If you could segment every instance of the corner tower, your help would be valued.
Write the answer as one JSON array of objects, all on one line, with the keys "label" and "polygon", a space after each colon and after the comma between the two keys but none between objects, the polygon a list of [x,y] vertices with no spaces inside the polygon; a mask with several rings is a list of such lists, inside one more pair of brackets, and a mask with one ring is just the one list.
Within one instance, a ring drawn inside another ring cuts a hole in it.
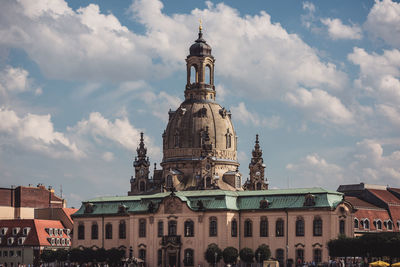
[{"label": "corner tower", "polygon": [[150,162],[147,156],[147,149],[144,143],[143,132],[141,132],[141,136],[139,146],[137,149],[137,156],[134,161],[133,165],[135,173],[135,178],[132,177],[130,182],[131,184],[131,189],[128,195],[143,194],[150,190],[151,186],[149,180],[149,170]]},{"label": "corner tower", "polygon": [[265,169],[266,167],[263,161],[262,152],[262,151],[259,144],[258,134],[257,134],[254,148],[252,152],[252,157],[251,161],[249,165],[250,175],[250,180],[247,180],[243,187],[246,190],[267,190],[268,188],[268,182],[266,178],[264,177],[265,173]]},{"label": "corner tower", "polygon": [[203,38],[202,29],[200,25],[198,37],[189,49],[189,54],[186,59],[187,71],[187,81],[184,93],[185,99],[177,110],[169,112],[169,121],[163,136],[163,159],[161,165],[163,169],[162,177],[166,188],[174,188],[181,190],[220,189],[231,190],[241,190],[241,176],[238,170],[237,153],[237,137],[231,119],[231,113],[215,102],[216,93],[214,83],[214,66],[215,60],[211,52],[211,47]]}]

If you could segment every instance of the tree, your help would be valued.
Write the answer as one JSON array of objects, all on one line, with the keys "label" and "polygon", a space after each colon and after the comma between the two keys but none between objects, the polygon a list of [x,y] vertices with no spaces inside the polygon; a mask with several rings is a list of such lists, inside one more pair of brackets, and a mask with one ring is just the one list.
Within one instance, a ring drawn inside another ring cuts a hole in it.
[{"label": "tree", "polygon": [[122,259],[125,255],[125,252],[126,251],[115,248],[112,248],[106,251],[107,257],[107,262],[112,266],[119,266],[120,263]]},{"label": "tree", "polygon": [[226,247],[223,251],[223,259],[226,264],[231,264],[236,263],[238,256],[238,250],[236,248],[232,247]]},{"label": "tree", "polygon": [[257,249],[255,252],[256,261],[261,262],[262,262],[269,259],[271,255],[271,252],[269,246],[265,244],[261,244]]},{"label": "tree", "polygon": [[222,257],[222,252],[220,248],[215,243],[211,243],[213,244],[210,244],[205,252],[205,258],[208,263],[213,264],[220,261]]},{"label": "tree", "polygon": [[246,248],[248,247],[241,249],[239,254],[242,261],[246,263],[251,263],[253,262],[254,254],[253,250],[250,248]]},{"label": "tree", "polygon": [[56,254],[55,251],[49,250],[44,250],[41,255],[41,260],[46,263],[54,262],[56,258]]},{"label": "tree", "polygon": [[105,249],[104,248],[100,248],[96,250],[94,250],[94,260],[99,263],[104,262],[107,260],[107,254]]},{"label": "tree", "polygon": [[68,257],[68,251],[64,249],[57,249],[59,250],[55,251],[55,257],[58,262],[63,262],[67,261]]},{"label": "tree", "polygon": [[70,261],[82,264],[85,260],[84,255],[82,250],[78,248],[72,248],[69,253],[70,257]]}]

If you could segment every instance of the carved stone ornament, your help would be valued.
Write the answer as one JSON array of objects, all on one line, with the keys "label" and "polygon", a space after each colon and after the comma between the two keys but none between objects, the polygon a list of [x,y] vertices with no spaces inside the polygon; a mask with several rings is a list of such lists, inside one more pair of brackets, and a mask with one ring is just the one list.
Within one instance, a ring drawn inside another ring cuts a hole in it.
[{"label": "carved stone ornament", "polygon": [[181,213],[182,211],[182,204],[180,200],[178,198],[174,197],[170,197],[166,199],[164,203],[164,213],[171,214]]}]

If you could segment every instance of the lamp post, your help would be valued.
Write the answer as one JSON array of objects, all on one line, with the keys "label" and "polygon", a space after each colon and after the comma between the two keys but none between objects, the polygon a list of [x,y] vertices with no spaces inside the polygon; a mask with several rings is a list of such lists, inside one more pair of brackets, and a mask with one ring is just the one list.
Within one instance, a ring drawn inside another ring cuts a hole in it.
[{"label": "lamp post", "polygon": [[218,253],[217,252],[214,253],[215,259],[215,265],[214,265],[215,267],[217,263],[217,259]]},{"label": "lamp post", "polygon": [[258,258],[258,263],[262,262],[260,260],[260,255],[261,257],[260,253],[261,255],[260,250],[257,254]]}]

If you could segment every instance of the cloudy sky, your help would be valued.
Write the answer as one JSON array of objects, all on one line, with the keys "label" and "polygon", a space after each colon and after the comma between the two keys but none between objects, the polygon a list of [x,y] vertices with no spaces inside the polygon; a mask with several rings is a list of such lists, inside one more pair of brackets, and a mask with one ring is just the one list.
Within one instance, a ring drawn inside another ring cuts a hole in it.
[{"label": "cloudy sky", "polygon": [[144,132],[151,162],[161,162],[162,133],[166,127],[168,110],[177,108],[182,100],[185,83],[185,59],[190,45],[196,39],[199,18],[203,19],[204,37],[212,47],[216,62],[217,101],[232,112],[232,118],[239,138],[238,153],[244,180],[248,178],[248,165],[256,133],[260,134],[270,187],[275,188],[320,186],[335,190],[339,184],[366,182],[400,187],[400,4],[389,0],[377,1],[225,1],[175,1],[143,0],[125,1],[3,0],[0,12],[0,186],[39,184],[52,185],[60,195],[60,187],[70,206],[77,207],[82,200],[101,195],[124,195],[129,189],[129,180],[133,172],[132,164],[140,133]]}]

